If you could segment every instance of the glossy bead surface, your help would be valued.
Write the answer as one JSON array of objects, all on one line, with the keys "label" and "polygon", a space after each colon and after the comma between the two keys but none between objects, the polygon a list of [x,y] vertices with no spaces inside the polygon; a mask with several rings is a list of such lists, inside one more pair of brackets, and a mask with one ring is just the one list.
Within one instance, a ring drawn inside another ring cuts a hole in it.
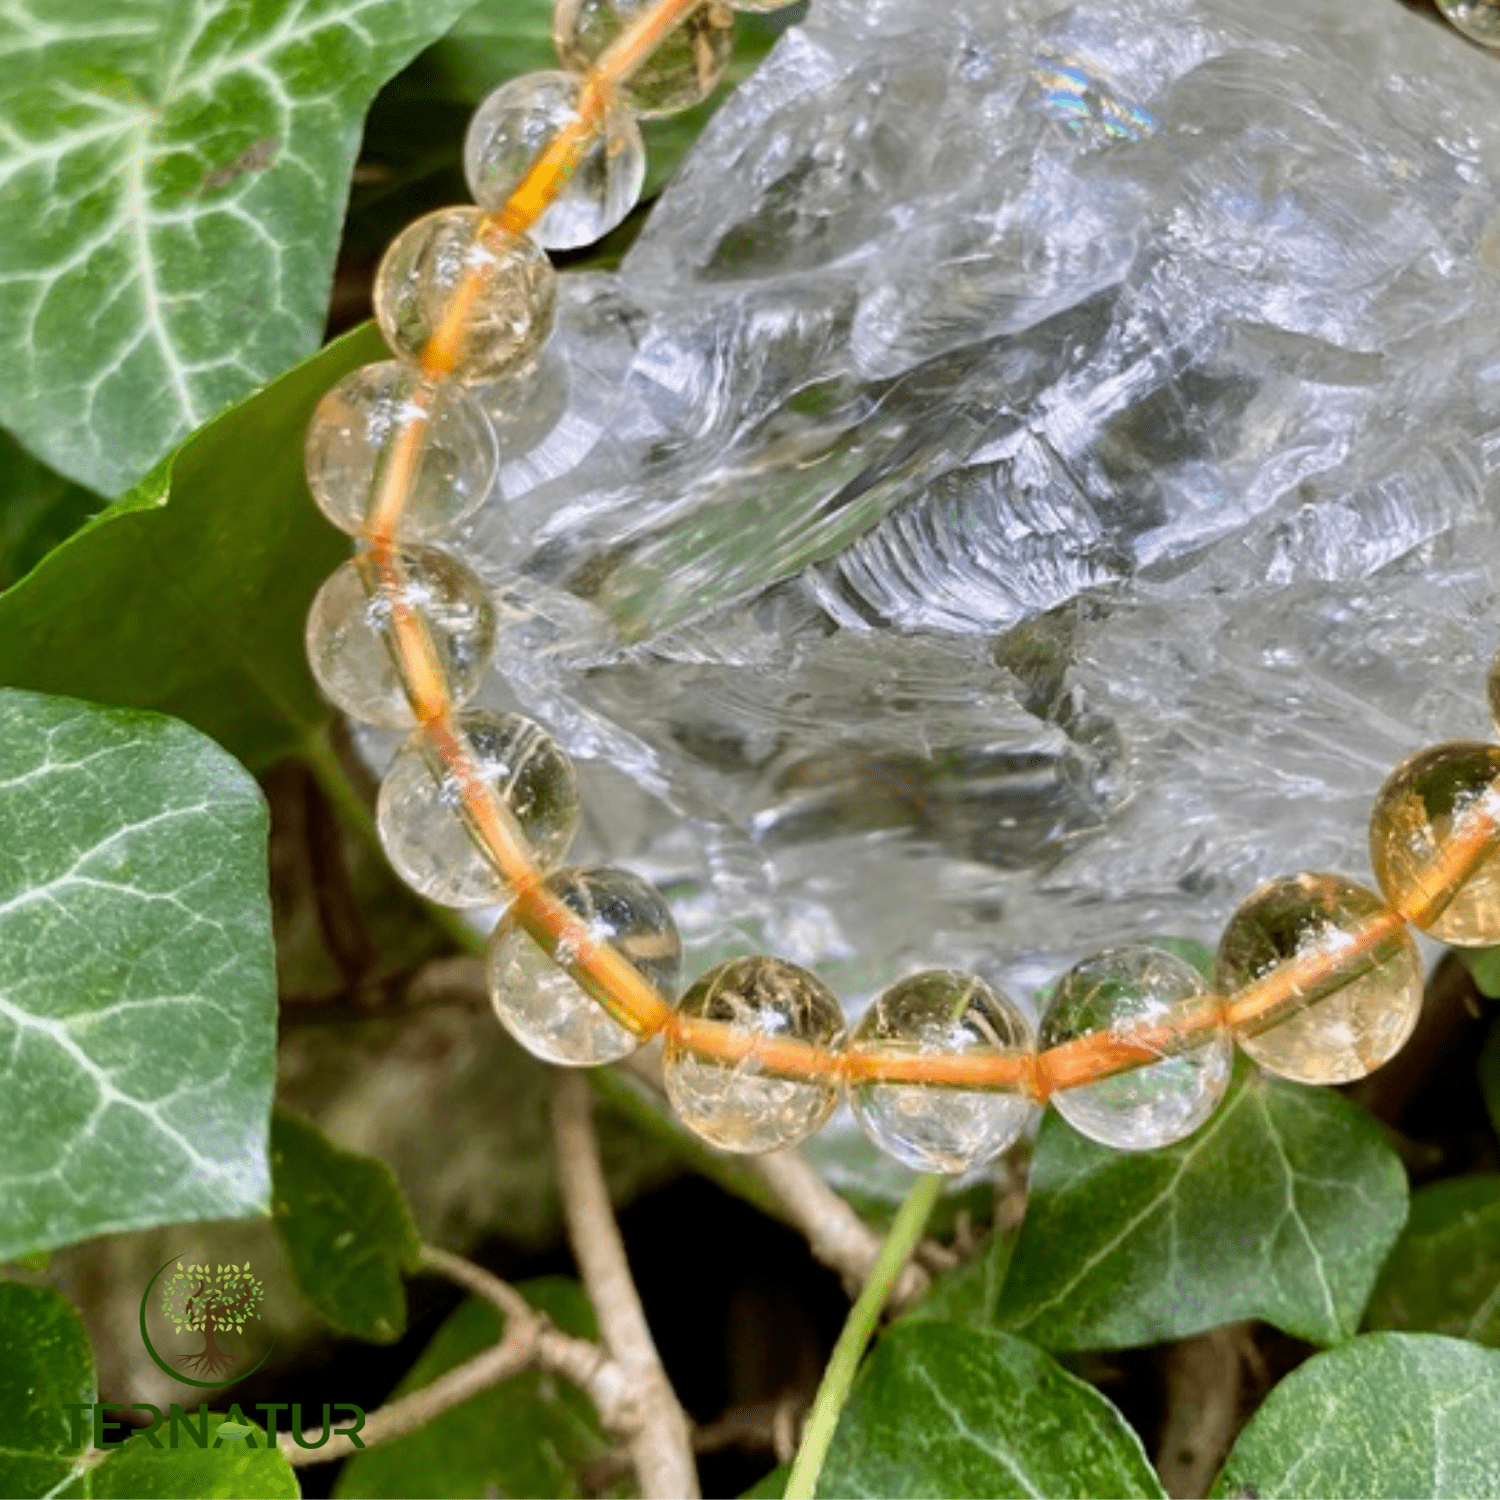
[{"label": "glossy bead surface", "polygon": [[1140,1042],[1160,1058],[1087,1084],[1055,1090],[1050,1101],[1074,1128],[1095,1141],[1123,1150],[1153,1150],[1187,1137],[1210,1117],[1228,1089],[1233,1067],[1233,1040],[1218,1014],[1220,1003],[1194,968],[1172,954],[1141,944],[1104,951],[1079,963],[1059,980],[1038,1028],[1038,1045],[1043,1051],[1094,1035]]},{"label": "glossy bead surface", "polygon": [[306,634],[307,655],[314,676],[327,698],[355,720],[387,728],[409,728],[417,722],[400,673],[393,631],[392,595],[423,622],[453,703],[462,704],[477,691],[490,664],[495,641],[495,618],[487,589],[470,570],[447,553],[431,547],[399,547],[390,554],[396,588],[388,596],[373,552],[359,553],[330,576],[317,595],[309,613]]},{"label": "glossy bead surface", "polygon": [[[438,210],[413,222],[390,244],[376,273],[373,305],[382,334],[398,358],[421,365],[435,335],[445,329],[451,312],[463,321],[451,358],[439,372],[467,384],[494,382],[534,359],[551,329],[556,299],[556,276],[544,252],[531,239],[510,235],[488,224],[478,208],[457,207]],[[458,301],[459,288],[474,287],[473,297]]]},{"label": "glossy bead surface", "polygon": [[[705,0],[675,28],[621,89],[626,102],[641,117],[668,115],[692,107],[707,98],[721,81],[728,66],[733,40],[733,10],[724,0]],[[554,42],[563,67],[579,73],[586,72],[618,36],[648,9],[653,0],[558,0],[554,13]]]},{"label": "glossy bead surface", "polygon": [[1500,48],[1500,0],[1438,0],[1438,8],[1449,22],[1471,39],[1491,48]]},{"label": "glossy bead surface", "polygon": [[1440,941],[1465,947],[1500,943],[1500,800],[1500,747],[1481,743],[1451,743],[1420,752],[1397,767],[1377,794],[1371,821],[1370,845],[1372,865],[1380,888],[1390,905]]},{"label": "glossy bead surface", "polygon": [[319,402],[306,435],[305,460],[308,485],[319,507],[334,525],[355,536],[364,530],[402,432],[425,417],[426,426],[413,480],[409,482],[397,534],[404,543],[442,540],[478,508],[490,490],[497,468],[496,441],[483,411],[466,391],[451,384],[430,389],[413,369],[395,360],[364,366],[341,379]]},{"label": "glossy bead surface", "polygon": [[[1358,1080],[1388,1060],[1401,1048],[1417,1021],[1423,992],[1420,958],[1411,936],[1375,893],[1335,875],[1305,874],[1269,882],[1241,905],[1226,930],[1217,957],[1216,980],[1240,1046],[1267,1071],[1307,1084],[1335,1084]],[[1266,1001],[1267,1008],[1253,1018],[1236,1019],[1247,1003]]]},{"label": "glossy bead surface", "polygon": [[[576,939],[545,934],[538,939],[513,907],[496,929],[489,947],[487,969],[490,997],[498,1018],[521,1045],[548,1062],[573,1066],[596,1066],[622,1058],[640,1046],[646,1037],[614,1016],[581,962]],[[675,998],[681,974],[682,942],[666,901],[652,884],[629,872],[604,866],[562,870],[549,878],[546,888],[582,922],[589,942],[612,945],[669,1004]]]},{"label": "glossy bead surface", "polygon": [[[431,901],[450,907],[475,907],[492,905],[509,898],[510,886],[490,862],[472,833],[463,805],[460,781],[432,753],[426,730],[418,729],[398,752],[381,783],[376,810],[377,829],[391,865],[408,885]],[[552,868],[562,859],[577,829],[581,808],[571,761],[546,731],[525,716],[480,710],[457,715],[455,726],[479,775],[514,818],[541,868]]]},{"label": "glossy bead surface", "polygon": [[[473,115],[465,140],[464,161],[467,181],[477,204],[489,210],[500,210],[550,140],[578,119],[577,105],[582,81],[563,72],[536,72],[510,80],[488,96]],[[553,203],[528,232],[539,245],[553,250],[590,245],[621,223],[638,201],[645,180],[647,156],[639,127],[627,109],[617,106],[608,111],[596,137]]]},{"label": "glossy bead surface", "polygon": [[[970,1089],[930,1083],[861,1082],[851,1087],[850,1102],[863,1129],[883,1151],[919,1172],[958,1173],[983,1165],[1014,1143],[1036,1106],[1020,1088]],[[1026,1057],[1032,1049],[1030,1023],[1015,1004],[976,976],[938,969],[914,975],[891,986],[872,1002],[849,1041],[851,1058],[858,1055]]]},{"label": "glossy bead surface", "polygon": [[792,1146],[820,1128],[837,1103],[840,1083],[832,1067],[812,1077],[776,1076],[753,1044],[798,1041],[838,1054],[846,1038],[840,1003],[813,974],[779,959],[762,957],[730,960],[707,973],[685,994],[678,1008],[680,1015],[720,1024],[734,1042],[751,1043],[751,1050],[736,1062],[689,1050],[669,1033],[665,1049],[664,1072],[668,1096],[685,1124],[710,1142],[728,1151],[756,1153]]}]

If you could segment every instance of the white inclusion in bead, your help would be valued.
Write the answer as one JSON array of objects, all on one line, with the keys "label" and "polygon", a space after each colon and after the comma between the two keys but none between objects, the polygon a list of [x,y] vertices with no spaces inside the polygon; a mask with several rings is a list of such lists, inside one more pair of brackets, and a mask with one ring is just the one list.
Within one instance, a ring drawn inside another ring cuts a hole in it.
[{"label": "white inclusion in bead", "polygon": [[477,510],[492,486],[498,465],[495,437],[483,412],[468,393],[456,385],[428,386],[419,374],[397,361],[386,361],[356,369],[336,384],[319,402],[308,430],[305,451],[307,481],[316,503],[332,523],[353,536],[364,533],[404,431],[423,423],[422,441],[395,532],[403,542],[439,541]]},{"label": "white inclusion in bead", "polygon": [[[521,1045],[547,1062],[570,1066],[597,1066],[628,1056],[646,1040],[639,1030],[616,1018],[583,964],[576,939],[539,931],[529,915],[514,907],[496,928],[489,947],[487,970],[490,997],[498,1019]],[[682,949],[679,933],[665,900],[652,884],[627,871],[605,867],[587,867],[560,871],[549,878],[545,887],[583,924],[588,944],[610,944],[670,1005],[680,982]]]},{"label": "white inclusion in bead", "polygon": [[1192,1133],[1209,1118],[1229,1087],[1234,1042],[1219,1016],[1220,1003],[1193,967],[1170,953],[1140,945],[1107,950],[1079,964],[1061,978],[1039,1025],[1038,1045],[1044,1051],[1079,1038],[1101,1034],[1118,1041],[1139,1040],[1161,1057],[1093,1083],[1054,1091],[1050,1100],[1073,1127],[1095,1141],[1123,1150],[1146,1150],[1168,1145]]},{"label": "white inclusion in bead", "polygon": [[422,364],[439,332],[448,338],[450,316],[460,321],[451,350],[444,351],[443,365],[452,378],[466,384],[484,384],[502,379],[534,360],[551,330],[556,300],[556,276],[544,251],[530,238],[507,233],[477,208],[462,206],[437,210],[413,222],[390,244],[377,270],[373,292],[374,311],[382,333],[394,354],[412,364]]},{"label": "white inclusion in bead", "polygon": [[[493,212],[501,209],[549,141],[577,120],[581,78],[551,70],[523,75],[500,86],[479,106],[468,129],[464,149],[465,174],[476,202]],[[555,200],[529,231],[537,243],[548,249],[569,249],[590,245],[621,223],[638,201],[646,175],[645,147],[638,124],[626,109],[617,104],[606,111],[595,138]]]},{"label": "white inclusion in bead", "polygon": [[[877,1146],[903,1163],[921,1172],[953,1174],[976,1168],[1003,1152],[1018,1136],[1036,1107],[1020,1086],[979,1090],[928,1083],[906,1084],[863,1081],[851,1089],[851,1104],[861,1125]],[[997,1058],[1025,1058],[1033,1048],[1030,1024],[1014,1003],[974,975],[940,970],[921,973],[898,982],[873,1001],[850,1040],[850,1056],[924,1057],[989,1055]]]},{"label": "white inclusion in bead", "polygon": [[[509,899],[510,884],[491,863],[471,829],[460,779],[436,758],[426,729],[418,729],[398,752],[382,782],[375,811],[379,836],[394,869],[415,891],[438,904],[455,907],[483,907]],[[453,723],[476,773],[516,823],[536,863],[545,869],[555,866],[566,852],[580,820],[580,803],[571,761],[545,730],[524,716],[479,710],[458,715]]]},{"label": "white inclusion in bead", "polygon": [[733,1152],[758,1153],[795,1145],[818,1129],[836,1106],[841,1084],[835,1068],[815,1077],[778,1076],[753,1046],[754,1042],[800,1041],[837,1055],[844,1043],[845,1031],[839,1002],[814,975],[780,959],[764,957],[732,960],[711,970],[688,991],[678,1008],[680,1015],[719,1024],[726,1041],[752,1044],[749,1054],[734,1062],[686,1047],[669,1031],[664,1056],[664,1073],[668,1096],[685,1124],[712,1144]]},{"label": "white inclusion in bead", "polygon": [[462,704],[476,693],[490,664],[495,642],[495,618],[489,595],[481,580],[453,556],[432,547],[393,547],[382,563],[380,552],[361,552],[331,575],[314,600],[307,622],[306,645],[310,669],[326,697],[353,719],[385,728],[408,728],[417,723],[400,669],[394,627],[398,604],[422,625],[453,704]]}]

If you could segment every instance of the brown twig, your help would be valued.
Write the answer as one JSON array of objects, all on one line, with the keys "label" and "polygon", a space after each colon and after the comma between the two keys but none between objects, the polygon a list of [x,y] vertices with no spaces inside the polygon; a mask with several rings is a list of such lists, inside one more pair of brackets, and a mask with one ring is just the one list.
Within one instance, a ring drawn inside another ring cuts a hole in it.
[{"label": "brown twig", "polygon": [[[793,1225],[805,1235],[815,1258],[840,1273],[848,1287],[856,1293],[868,1279],[881,1249],[882,1239],[796,1150],[786,1150],[748,1159],[748,1164],[773,1191]],[[912,1261],[902,1272],[891,1298],[894,1308],[911,1304],[925,1292],[930,1282],[927,1273]]]},{"label": "brown twig", "polygon": [[[563,1333],[505,1282],[463,1258],[429,1246],[421,1246],[422,1266],[446,1277],[495,1305],[506,1319],[499,1342],[425,1386],[370,1413],[359,1433],[364,1448],[374,1447],[408,1434],[445,1412],[498,1383],[531,1368],[542,1368],[571,1380],[591,1397],[605,1426],[622,1436],[631,1436],[640,1422],[627,1373],[598,1346]],[[290,1433],[278,1434],[278,1448],[294,1467],[341,1459],[359,1451],[355,1442],[335,1429],[326,1443],[311,1449],[299,1445]],[[317,1442],[323,1429],[304,1431],[304,1441]]]},{"label": "brown twig", "polygon": [[457,1255],[424,1245],[421,1250],[422,1264],[492,1303],[505,1316],[507,1330],[517,1321],[530,1323],[536,1348],[535,1363],[550,1371],[564,1376],[588,1393],[605,1427],[622,1436],[632,1435],[640,1426],[640,1416],[626,1371],[597,1344],[565,1334],[527,1303],[515,1289],[485,1269]]},{"label": "brown twig", "polygon": [[665,1373],[640,1304],[610,1202],[592,1122],[592,1096],[585,1079],[577,1072],[559,1071],[553,1097],[553,1128],[560,1191],[573,1254],[597,1317],[605,1345],[622,1368],[639,1396],[640,1427],[629,1442],[642,1494],[649,1500],[695,1500],[700,1493],[691,1445],[690,1426]]},{"label": "brown twig", "polygon": [[[531,1366],[536,1356],[534,1330],[529,1325],[508,1325],[500,1342],[418,1390],[385,1405],[368,1416],[359,1434],[365,1449],[411,1433],[430,1420],[475,1395]],[[324,1445],[311,1450],[299,1446],[290,1433],[280,1433],[277,1440],[283,1456],[295,1467],[341,1459],[359,1450],[351,1439],[335,1430]],[[306,1440],[315,1441],[322,1435],[320,1430],[303,1433]]]},{"label": "brown twig", "polygon": [[404,1000],[409,1007],[451,1006],[466,1008],[488,1008],[488,996],[483,959],[472,955],[459,954],[442,956],[428,961],[413,975]]},{"label": "brown twig", "polygon": [[1170,1346],[1166,1359],[1167,1415],[1159,1444],[1156,1468],[1166,1493],[1178,1500],[1204,1495],[1231,1448],[1251,1404],[1247,1378],[1258,1361],[1249,1323],[1237,1323],[1215,1329]]},{"label": "brown twig", "polygon": [[[864,1285],[880,1251],[882,1239],[824,1179],[797,1149],[743,1158],[747,1168],[762,1180],[775,1198],[788,1225],[804,1235],[815,1258],[839,1274],[853,1296]],[[666,1099],[660,1052],[645,1048],[625,1059],[618,1067],[644,1082],[657,1096]],[[903,1273],[892,1300],[896,1308],[910,1305],[924,1293],[930,1282],[922,1267],[912,1262]],[[936,1252],[932,1258],[934,1269],[944,1269],[952,1255],[929,1241],[923,1247]]]}]

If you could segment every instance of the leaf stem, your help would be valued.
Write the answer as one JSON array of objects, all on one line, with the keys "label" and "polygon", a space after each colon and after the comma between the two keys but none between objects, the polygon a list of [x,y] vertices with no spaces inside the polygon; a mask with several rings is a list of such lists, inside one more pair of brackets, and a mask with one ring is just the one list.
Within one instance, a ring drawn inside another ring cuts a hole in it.
[{"label": "leaf stem", "polygon": [[312,774],[319,788],[338,814],[348,831],[384,857],[372,810],[350,776],[333,744],[331,723],[302,741],[297,754]]},{"label": "leaf stem", "polygon": [[940,1175],[919,1175],[900,1207],[869,1278],[849,1314],[826,1369],[805,1428],[785,1492],[786,1500],[812,1500],[829,1447],[862,1357],[894,1285],[920,1239],[946,1181]]}]

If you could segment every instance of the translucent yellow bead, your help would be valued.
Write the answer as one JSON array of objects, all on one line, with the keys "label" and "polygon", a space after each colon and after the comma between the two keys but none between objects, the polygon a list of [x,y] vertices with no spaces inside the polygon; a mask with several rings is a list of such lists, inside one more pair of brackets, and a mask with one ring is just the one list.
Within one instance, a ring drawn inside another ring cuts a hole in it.
[{"label": "translucent yellow bead", "polygon": [[1210,1117],[1230,1085],[1234,1044],[1220,1014],[1220,1003],[1194,968],[1168,952],[1138,945],[1105,951],[1078,964],[1060,979],[1039,1026],[1038,1044],[1043,1051],[1101,1033],[1117,1041],[1134,1040],[1160,1058],[1091,1083],[1056,1090],[1051,1103],[1081,1134],[1121,1150],[1148,1150],[1168,1145],[1191,1134]]},{"label": "translucent yellow bead", "polygon": [[1500,747],[1476,742],[1445,744],[1421,752],[1399,765],[1375,798],[1370,837],[1371,860],[1379,886],[1392,907],[1439,940],[1461,946],[1483,946],[1500,942]]},{"label": "translucent yellow bead", "polygon": [[488,420],[471,395],[455,384],[427,387],[417,372],[395,360],[365,366],[350,373],[329,390],[316,407],[305,442],[306,476],[315,501],[333,524],[355,536],[364,531],[403,432],[414,424],[424,423],[419,455],[409,482],[396,534],[404,542],[441,541],[477,509],[491,489],[498,463],[496,440]]},{"label": "translucent yellow bead", "polygon": [[1419,1017],[1423,989],[1421,965],[1415,944],[1398,917],[1372,892],[1335,875],[1305,874],[1269,882],[1239,908],[1224,934],[1217,957],[1216,986],[1226,997],[1226,1014],[1240,1044],[1254,1060],[1269,1071],[1309,1085],[1356,1081],[1389,1060],[1403,1045]]},{"label": "translucent yellow bead", "polygon": [[457,207],[437,210],[413,222],[389,246],[376,273],[373,310],[392,353],[411,363],[421,365],[435,338],[441,335],[446,350],[439,373],[467,384],[494,382],[534,359],[551,329],[556,299],[556,277],[545,253],[530,239],[501,231],[477,208]]},{"label": "translucent yellow bead", "polygon": [[463,704],[477,691],[489,666],[495,644],[495,619],[488,591],[473,572],[447,553],[431,547],[393,548],[389,565],[396,587],[387,593],[375,552],[360,552],[328,578],[310,608],[306,632],[307,657],[315,679],[328,699],[355,720],[389,728],[410,728],[417,722],[398,663],[393,599],[421,623],[453,704]]},{"label": "translucent yellow bead", "polygon": [[[733,43],[733,10],[724,0],[705,0],[676,27],[621,89],[626,101],[637,114],[646,118],[672,114],[699,104],[715,90],[727,68]],[[586,72],[617,37],[649,8],[653,0],[558,0],[554,13],[554,40],[559,58],[569,71]]]},{"label": "translucent yellow bead", "polygon": [[[574,939],[539,930],[514,906],[497,927],[490,943],[487,970],[491,1000],[498,1018],[517,1041],[545,1061],[568,1066],[597,1066],[624,1057],[638,1048],[646,1038],[612,1013],[610,999],[591,978]],[[650,883],[627,871],[603,866],[558,871],[545,886],[584,926],[589,943],[611,945],[669,1003],[675,998],[680,977],[682,949],[678,930],[663,896]]]},{"label": "translucent yellow bead", "polygon": [[[398,752],[382,780],[376,807],[377,830],[390,862],[402,879],[421,895],[441,905],[463,908],[493,905],[510,898],[510,887],[473,837],[459,779],[434,753],[426,731],[419,728]],[[536,862],[543,870],[555,866],[564,856],[580,821],[580,802],[571,761],[546,731],[525,716],[478,710],[457,715],[454,726],[479,777],[516,822]]]},{"label": "translucent yellow bead", "polygon": [[[860,1082],[851,1089],[850,1100],[857,1120],[877,1146],[906,1165],[926,1173],[960,1173],[985,1164],[1013,1143],[1036,1108],[1019,1079],[1009,1088],[971,1089],[932,1083]],[[976,976],[947,970],[927,971],[898,982],[876,998],[862,1018],[849,1044],[850,1058],[963,1056],[968,1057],[1023,1058],[1032,1050],[1031,1026],[1017,1005]]]},{"label": "translucent yellow bead", "polygon": [[814,975],[780,959],[766,957],[731,960],[710,971],[687,992],[677,1010],[681,1017],[715,1024],[704,1029],[727,1050],[745,1053],[737,1059],[694,1049],[690,1034],[685,1045],[675,1030],[668,1033],[664,1058],[664,1073],[668,1096],[685,1124],[716,1146],[733,1152],[756,1153],[792,1146],[817,1130],[836,1106],[841,1085],[835,1066],[813,1074],[779,1074],[775,1063],[779,1043],[799,1043],[837,1055],[846,1040],[840,1003]]},{"label": "translucent yellow bead", "polygon": [[[476,202],[488,210],[499,210],[553,137],[577,120],[581,79],[571,74],[553,71],[530,73],[511,80],[490,94],[475,112],[466,135],[464,153],[466,178]],[[638,201],[645,180],[646,154],[640,130],[630,112],[619,105],[608,110],[593,142],[558,195],[529,231],[537,243],[552,250],[590,245],[622,222]]]},{"label": "translucent yellow bead", "polygon": [[1438,0],[1438,7],[1447,20],[1459,30],[1476,42],[1491,48],[1500,48],[1500,0]]}]

